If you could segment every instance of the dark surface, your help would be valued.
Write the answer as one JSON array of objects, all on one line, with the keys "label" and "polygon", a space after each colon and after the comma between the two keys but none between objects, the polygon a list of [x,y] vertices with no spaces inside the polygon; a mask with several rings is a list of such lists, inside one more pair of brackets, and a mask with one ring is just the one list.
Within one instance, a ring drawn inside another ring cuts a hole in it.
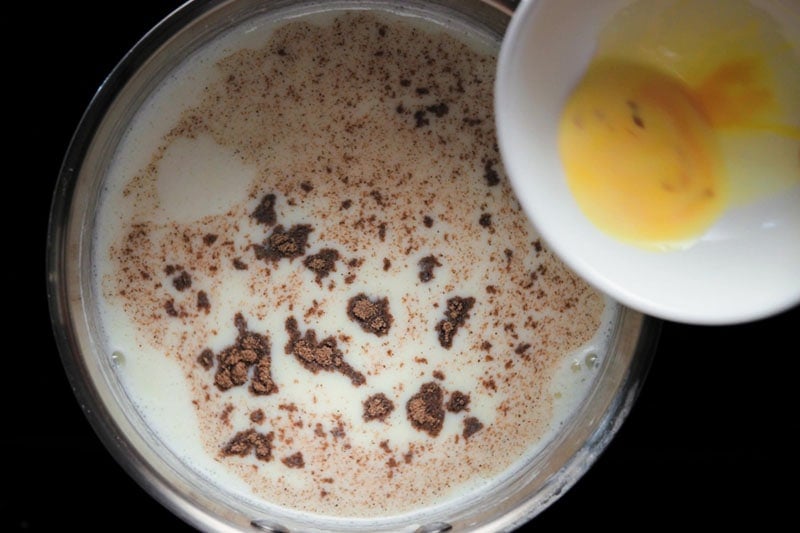
[{"label": "dark surface", "polygon": [[[11,338],[23,333],[23,342],[6,348],[5,382],[22,381],[3,388],[3,489],[0,496],[0,530],[99,529],[113,525],[99,520],[111,518],[115,527],[167,530],[189,529],[139,488],[109,456],[89,426],[68,385],[51,332],[45,292],[44,246],[50,199],[64,152],[85,107],[105,76],[142,34],[178,3],[166,2],[133,3],[125,11],[113,4],[100,13],[81,3],[62,3],[10,20],[13,27],[18,21],[42,49],[31,49],[27,40],[8,53],[12,75],[3,78],[12,88],[5,131],[13,137],[5,183],[22,181],[22,202],[6,195],[6,213],[13,213],[6,232],[6,272],[23,272],[23,281],[10,283],[5,294],[13,316]],[[583,479],[532,524],[537,531],[571,531],[588,524],[625,531],[660,527],[713,526],[717,530],[735,526],[759,525],[760,530],[770,530],[788,514],[775,497],[796,456],[782,453],[790,451],[788,432],[797,430],[797,416],[789,382],[796,380],[792,361],[799,354],[793,339],[800,325],[800,307],[771,319],[735,327],[694,327],[666,322],[653,367],[636,406],[612,444]]]}]

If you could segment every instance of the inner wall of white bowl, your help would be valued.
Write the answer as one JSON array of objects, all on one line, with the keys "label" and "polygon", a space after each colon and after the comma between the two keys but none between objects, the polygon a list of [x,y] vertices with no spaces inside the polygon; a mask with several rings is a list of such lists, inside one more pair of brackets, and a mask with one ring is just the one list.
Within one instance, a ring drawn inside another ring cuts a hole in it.
[{"label": "inner wall of white bowl", "polygon": [[280,19],[308,11],[349,7],[396,10],[429,18],[463,31],[476,32],[499,43],[510,15],[494,3],[477,1],[407,2],[401,5],[387,1],[341,2],[302,2],[278,1],[267,4],[253,0],[218,2],[201,2],[185,6],[148,36],[130,54],[100,92],[102,97],[92,105],[81,127],[93,129],[75,137],[79,143],[84,136],[90,144],[71,147],[73,161],[77,160],[74,189],[67,217],[62,269],[66,298],[60,318],[69,332],[71,354],[63,359],[85,411],[108,448],[128,472],[159,501],[189,523],[203,529],[219,531],[252,528],[252,522],[267,530],[412,531],[427,524],[448,523],[458,530],[510,530],[539,513],[583,474],[613,435],[624,418],[646,372],[652,337],[641,314],[623,309],[609,355],[603,361],[596,384],[578,413],[538,458],[510,476],[490,495],[478,495],[457,507],[444,506],[413,515],[376,521],[310,518],[287,510],[257,506],[221,491],[183,464],[147,426],[122,388],[99,330],[93,304],[99,296],[92,292],[91,240],[103,176],[131,118],[145,99],[180,61],[207,41],[248,18],[268,13]]}]

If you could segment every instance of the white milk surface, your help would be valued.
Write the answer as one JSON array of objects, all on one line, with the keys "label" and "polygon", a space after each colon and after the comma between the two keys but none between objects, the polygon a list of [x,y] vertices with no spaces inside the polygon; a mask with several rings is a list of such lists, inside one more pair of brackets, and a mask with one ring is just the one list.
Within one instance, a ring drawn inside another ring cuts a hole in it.
[{"label": "white milk surface", "polygon": [[[495,141],[492,102],[495,50],[466,44],[437,27],[386,13],[355,12],[296,20],[274,29],[258,24],[204,50],[171,76],[140,112],[118,152],[104,190],[95,239],[96,282],[103,301],[99,314],[124,387],[160,441],[210,482],[239,497],[306,512],[345,517],[390,516],[445,503],[487,487],[542,446],[585,395],[603,351],[617,309],[561,265],[542,244],[521,211],[505,178]],[[353,298],[362,294],[371,302],[387,301],[383,330],[367,331],[347,312]],[[245,381],[229,388],[219,384],[230,354],[258,360],[239,364]],[[367,419],[364,402],[381,393],[392,406],[381,418]],[[330,272],[311,270],[309,260],[327,248],[336,253]],[[281,257],[282,237],[305,227],[307,242],[290,241],[296,256]],[[242,339],[249,335],[270,349],[243,355]],[[472,301],[466,313],[447,316],[449,300]],[[260,203],[274,197],[270,218],[254,217]],[[257,374],[271,383],[266,392],[251,390]],[[425,276],[419,260],[432,257],[431,276]],[[302,346],[322,359],[304,360]],[[441,336],[454,325],[450,346]],[[422,402],[420,391],[435,392]]]}]

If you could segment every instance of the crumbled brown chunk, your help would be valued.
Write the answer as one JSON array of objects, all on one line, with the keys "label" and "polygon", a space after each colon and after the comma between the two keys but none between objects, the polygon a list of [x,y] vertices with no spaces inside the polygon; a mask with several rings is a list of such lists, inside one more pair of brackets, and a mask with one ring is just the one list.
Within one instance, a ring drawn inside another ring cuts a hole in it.
[{"label": "crumbled brown chunk", "polygon": [[208,370],[213,367],[213,362],[214,354],[212,350],[206,347],[200,354],[197,359],[198,363],[205,369]]},{"label": "crumbled brown chunk", "polygon": [[519,343],[517,347],[516,347],[514,351],[516,355],[521,355],[525,354],[527,350],[531,347],[531,343]]},{"label": "crumbled brown chunk", "polygon": [[445,378],[445,376],[443,372],[439,370],[435,370],[432,374],[434,378],[440,380],[444,380]]},{"label": "crumbled brown chunk", "polygon": [[218,238],[218,235],[209,233],[205,235],[204,234],[203,240],[204,244],[208,246],[210,246],[215,243]]},{"label": "crumbled brown chunk", "polygon": [[207,314],[209,314],[211,305],[208,296],[206,292],[201,290],[197,294],[197,306],[198,310],[203,310]]},{"label": "crumbled brown chunk", "polygon": [[256,458],[263,461],[270,461],[272,458],[272,442],[274,438],[274,433],[270,432],[266,434],[259,433],[253,429],[248,429],[237,433],[223,448],[221,452],[223,456],[228,456],[237,455],[243,457],[247,456],[251,451],[255,451]]},{"label": "crumbled brown chunk", "polygon": [[449,400],[447,404],[447,410],[451,412],[456,413],[467,409],[470,401],[470,395],[463,393],[459,391],[454,391],[451,395]]},{"label": "crumbled brown chunk", "polygon": [[354,321],[360,325],[363,330],[368,332],[373,333],[377,336],[383,336],[388,332],[393,320],[388,307],[388,298],[379,298],[373,301],[368,298],[365,294],[361,293],[349,300],[347,311],[348,316]]},{"label": "crumbled brown chunk", "polygon": [[249,418],[252,422],[256,424],[262,424],[266,417],[264,411],[261,409],[256,409],[250,413]]},{"label": "crumbled brown chunk", "polygon": [[292,259],[304,255],[307,244],[308,235],[313,231],[312,226],[305,224],[292,226],[288,231],[280,224],[274,228],[272,233],[268,236],[263,245],[253,245],[255,252],[256,258],[275,262],[283,258]]},{"label": "crumbled brown chunk", "polygon": [[233,266],[236,270],[244,270],[248,269],[248,265],[242,261],[240,257],[235,257],[232,262]]},{"label": "crumbled brown chunk", "polygon": [[447,309],[445,313],[445,318],[437,324],[436,328],[441,346],[448,349],[452,346],[453,338],[460,326],[464,324],[466,320],[469,316],[469,312],[475,303],[475,298],[471,297],[464,298],[462,297],[453,297],[447,300]]},{"label": "crumbled brown chunk", "polygon": [[443,266],[434,255],[429,255],[419,260],[418,264],[420,268],[419,275],[419,279],[423,282],[428,282],[435,277],[433,272],[435,267]]},{"label": "crumbled brown chunk", "polygon": [[432,227],[434,222],[432,217],[428,216],[430,215],[425,215],[423,218],[423,223],[427,228],[431,228]]},{"label": "crumbled brown chunk", "polygon": [[270,226],[274,225],[277,219],[275,210],[276,196],[273,194],[266,194],[251,215],[258,223]]},{"label": "crumbled brown chunk", "polygon": [[462,435],[465,439],[469,439],[473,435],[479,431],[484,427],[482,423],[475,417],[468,417],[463,420],[464,427]]},{"label": "crumbled brown chunk", "polygon": [[487,228],[491,227],[492,223],[492,215],[488,213],[482,213],[479,219],[479,223],[482,227]]},{"label": "crumbled brown chunk", "polygon": [[443,392],[440,386],[434,382],[430,382],[422,385],[419,392],[413,395],[409,400],[407,404],[407,416],[413,427],[416,429],[427,432],[432,437],[436,437],[442,429],[445,412],[443,408]]},{"label": "crumbled brown chunk", "polygon": [[394,410],[394,404],[384,393],[376,393],[363,402],[364,410],[363,417],[365,421],[378,420],[384,421],[389,414]]},{"label": "crumbled brown chunk", "polygon": [[179,291],[183,291],[191,287],[192,283],[192,279],[188,272],[184,270],[172,280],[174,288]]},{"label": "crumbled brown chunk", "polygon": [[493,168],[497,161],[491,160],[486,160],[484,167],[484,177],[486,181],[488,186],[494,186],[498,184],[500,180],[498,172]]},{"label": "crumbled brown chunk", "polygon": [[320,282],[322,278],[327,277],[331,271],[336,271],[335,263],[340,257],[339,253],[337,250],[329,248],[324,248],[316,254],[308,256],[304,261],[305,266],[316,274],[316,281]]},{"label": "crumbled brown chunk", "polygon": [[300,333],[295,317],[290,317],[286,320],[285,327],[289,335],[289,340],[285,348],[286,354],[293,354],[303,366],[315,374],[320,370],[339,372],[348,377],[353,385],[360,386],[366,382],[364,375],[356,370],[345,361],[342,351],[338,349],[336,340],[332,335],[318,342],[316,332],[312,329],[307,330],[304,335]]},{"label": "crumbled brown chunk", "polygon": [[248,379],[251,366],[255,368],[251,381],[250,392],[259,395],[266,395],[277,392],[278,388],[271,376],[271,364],[270,345],[268,337],[251,331],[247,331],[245,318],[238,312],[234,319],[234,323],[239,331],[236,342],[232,345],[224,349],[217,354],[218,365],[214,380],[215,385],[222,391],[244,384]]},{"label": "crumbled brown chunk", "polygon": [[303,468],[305,465],[303,457],[302,452],[297,452],[289,456],[285,457],[280,461],[289,468]]},{"label": "crumbled brown chunk", "polygon": [[170,299],[165,302],[164,307],[166,313],[170,316],[175,317],[179,316],[179,312],[175,307],[174,299]]}]

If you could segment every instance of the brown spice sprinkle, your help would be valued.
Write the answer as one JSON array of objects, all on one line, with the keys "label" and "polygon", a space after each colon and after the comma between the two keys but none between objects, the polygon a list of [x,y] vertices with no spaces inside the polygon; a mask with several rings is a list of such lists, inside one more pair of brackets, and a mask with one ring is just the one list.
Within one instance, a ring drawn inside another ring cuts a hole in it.
[{"label": "brown spice sprinkle", "polygon": [[258,223],[270,226],[275,225],[277,218],[275,210],[276,196],[273,194],[266,194],[251,215]]},{"label": "brown spice sprinkle", "polygon": [[289,468],[303,468],[305,465],[303,456],[301,452],[297,452],[289,456],[285,457],[280,461]]},{"label": "brown spice sprinkle", "polygon": [[276,226],[271,234],[268,236],[263,245],[254,244],[252,246],[255,251],[256,258],[274,262],[284,258],[292,259],[304,255],[307,244],[308,235],[313,231],[312,226],[305,224],[292,226],[288,231],[281,225]]},{"label": "brown spice sprinkle", "polygon": [[214,382],[218,389],[224,391],[236,386],[243,385],[248,379],[251,367],[255,367],[249,390],[255,395],[267,395],[277,392],[278,388],[271,376],[271,366],[270,345],[268,337],[247,330],[246,321],[240,312],[234,317],[234,322],[239,332],[236,342],[230,346],[217,353],[218,367],[214,378]]},{"label": "brown spice sprinkle", "polygon": [[348,377],[354,386],[360,386],[366,382],[364,375],[356,370],[344,361],[344,354],[338,349],[336,340],[332,335],[318,342],[316,332],[312,329],[307,330],[304,335],[300,333],[295,317],[289,317],[285,323],[286,330],[289,335],[289,340],[285,348],[286,354],[293,354],[305,368],[316,374],[320,370],[339,372]]},{"label": "brown spice sprinkle", "polygon": [[479,431],[484,427],[482,423],[475,417],[468,417],[463,420],[464,427],[462,435],[465,439],[469,439],[473,435]]},{"label": "brown spice sprinkle", "polygon": [[454,391],[451,395],[449,400],[447,404],[447,410],[454,413],[457,413],[467,409],[470,401],[470,395],[463,393],[459,391]]},{"label": "brown spice sprinkle", "polygon": [[436,382],[429,382],[422,385],[419,392],[413,395],[409,400],[406,407],[407,411],[407,416],[413,427],[418,430],[427,432],[432,437],[437,437],[442,428],[445,414],[443,407],[443,390]]},{"label": "brown spice sprinkle", "polygon": [[445,313],[445,318],[437,324],[438,338],[442,347],[447,348],[452,347],[453,338],[459,329],[469,317],[469,312],[475,304],[475,298],[471,297],[464,298],[456,296],[447,300],[447,309]]},{"label": "brown spice sprinkle", "polygon": [[419,279],[425,283],[430,281],[435,277],[433,272],[435,267],[441,267],[442,265],[434,255],[429,255],[419,260],[418,264],[420,269],[419,274]]},{"label": "brown spice sprinkle", "polygon": [[363,404],[364,408],[363,417],[365,421],[377,420],[384,421],[389,414],[394,410],[394,403],[383,393],[377,393],[366,399]]},{"label": "brown spice sprinkle", "polygon": [[329,275],[331,271],[336,271],[335,262],[341,257],[337,250],[329,248],[324,248],[316,254],[308,256],[304,261],[305,266],[316,274],[316,280],[319,284],[321,280]]},{"label": "brown spice sprinkle", "polygon": [[378,298],[373,301],[362,292],[349,300],[347,309],[347,313],[350,319],[358,323],[363,330],[367,332],[372,333],[379,337],[387,334],[391,326],[393,319],[388,307],[388,298]]},{"label": "brown spice sprinkle", "polygon": [[274,438],[274,433],[270,432],[266,434],[259,433],[253,429],[237,432],[234,436],[223,448],[221,452],[224,457],[236,455],[241,457],[245,457],[252,451],[254,451],[257,459],[267,462],[272,459],[272,442]]}]

